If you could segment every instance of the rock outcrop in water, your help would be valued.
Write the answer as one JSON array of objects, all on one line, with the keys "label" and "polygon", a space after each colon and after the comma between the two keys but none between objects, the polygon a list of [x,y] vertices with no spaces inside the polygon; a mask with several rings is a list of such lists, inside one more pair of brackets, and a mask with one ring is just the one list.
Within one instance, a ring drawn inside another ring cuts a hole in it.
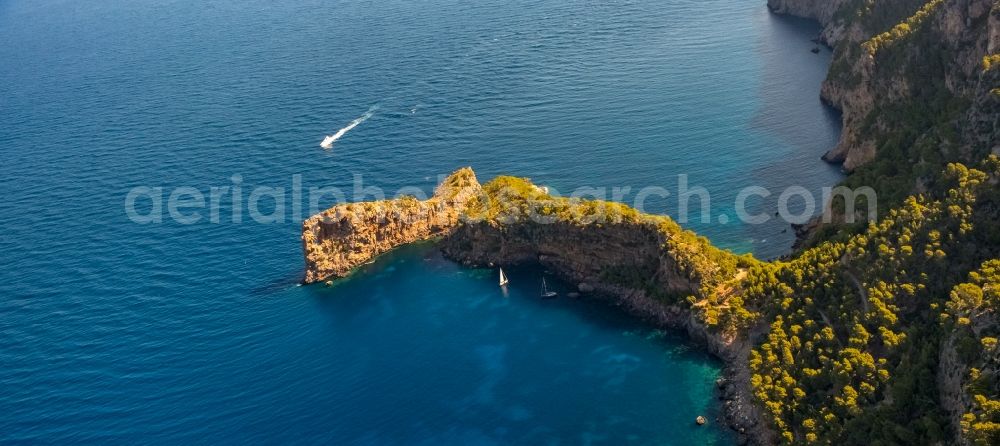
[{"label": "rock outcrop in water", "polygon": [[309,218],[303,224],[302,239],[306,265],[304,283],[312,283],[326,279],[346,276],[351,270],[381,254],[401,245],[444,235],[455,228],[468,203],[478,198],[482,189],[471,169],[465,168],[453,173],[439,185],[430,199],[423,201],[410,197],[373,202],[342,204]]}]

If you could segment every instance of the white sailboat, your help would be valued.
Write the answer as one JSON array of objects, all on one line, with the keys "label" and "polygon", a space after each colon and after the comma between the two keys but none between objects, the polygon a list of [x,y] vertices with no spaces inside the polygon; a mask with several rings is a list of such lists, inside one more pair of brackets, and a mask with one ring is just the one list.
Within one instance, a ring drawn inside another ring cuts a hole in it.
[{"label": "white sailboat", "polygon": [[499,270],[499,286],[503,286],[507,285],[509,281],[507,277],[504,273],[501,267]]},{"label": "white sailboat", "polygon": [[544,277],[542,279],[542,288],[541,297],[544,298],[551,298],[556,297],[558,293],[554,291],[549,291],[547,287],[547,284]]}]

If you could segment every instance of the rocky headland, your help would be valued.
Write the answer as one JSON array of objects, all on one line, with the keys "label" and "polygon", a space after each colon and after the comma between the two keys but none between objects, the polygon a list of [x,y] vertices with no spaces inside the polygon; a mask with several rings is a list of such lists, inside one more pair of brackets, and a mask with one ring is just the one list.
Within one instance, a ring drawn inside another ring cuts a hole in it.
[{"label": "rocky headland", "polygon": [[411,197],[404,197],[392,200],[343,204],[331,208],[304,221],[302,229],[302,240],[306,263],[304,283],[312,283],[332,278],[345,277],[353,269],[377,256],[401,245],[444,235],[456,227],[469,202],[477,199],[483,191],[472,169],[466,168],[455,172],[439,185],[430,199],[421,201]]},{"label": "rocky headland", "polygon": [[869,185],[878,190],[880,205],[893,207],[875,222],[827,227],[815,223],[796,229],[813,240],[782,261],[764,262],[723,251],[663,216],[645,215],[621,204],[554,197],[525,179],[500,176],[481,186],[471,169],[461,169],[445,180],[428,201],[411,198],[339,205],[304,222],[302,235],[307,284],[348,275],[353,269],[400,244],[433,239],[448,257],[465,265],[480,267],[529,263],[542,266],[587,295],[608,300],[657,325],[683,331],[727,364],[720,385],[727,421],[745,444],[1000,444],[1000,321],[1000,261],[989,261],[1000,257],[1000,158],[991,155],[1000,151],[1000,4],[993,0],[768,0],[771,11],[815,19],[822,24],[821,40],[834,48],[833,61],[821,91],[822,99],[842,111],[844,128],[839,144],[823,156],[854,173],[844,182],[849,186]]},{"label": "rocky headland", "polygon": [[422,240],[435,240],[447,257],[468,266],[485,267],[524,264],[540,265],[565,281],[576,285],[580,293],[611,301],[632,314],[659,326],[682,331],[727,363],[724,378],[718,381],[728,424],[743,435],[745,442],[767,444],[771,436],[752,400],[746,363],[749,352],[748,337],[706,325],[691,308],[722,306],[738,288],[746,267],[755,262],[752,258],[734,255],[711,246],[705,239],[683,230],[666,216],[645,215],[618,203],[553,197],[523,178],[499,177],[481,186],[470,168],[463,168],[448,176],[429,200],[419,201],[409,198],[337,206],[304,222],[302,239],[306,258],[305,282],[310,283],[348,275],[354,268],[399,245]]}]

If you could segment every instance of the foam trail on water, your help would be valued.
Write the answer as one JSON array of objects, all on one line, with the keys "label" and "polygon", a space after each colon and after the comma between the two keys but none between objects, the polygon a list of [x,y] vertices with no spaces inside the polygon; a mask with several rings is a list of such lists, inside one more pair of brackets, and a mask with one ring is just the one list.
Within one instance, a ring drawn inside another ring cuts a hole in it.
[{"label": "foam trail on water", "polygon": [[349,124],[332,135],[326,136],[320,145],[322,147],[326,149],[330,149],[335,141],[336,141],[349,131],[373,116],[379,105],[374,105],[362,115],[349,123]]}]

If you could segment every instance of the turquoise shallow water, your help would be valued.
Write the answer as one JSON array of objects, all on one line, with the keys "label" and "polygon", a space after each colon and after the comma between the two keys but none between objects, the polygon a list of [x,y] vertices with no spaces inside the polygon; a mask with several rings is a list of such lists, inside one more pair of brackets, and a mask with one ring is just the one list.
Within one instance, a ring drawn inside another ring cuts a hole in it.
[{"label": "turquoise shallow water", "polygon": [[[577,187],[660,186],[675,192],[678,173],[712,192],[713,215],[730,214],[737,189],[754,184],[776,190],[795,183],[811,190],[836,183],[839,173],[817,159],[837,138],[837,117],[820,105],[817,93],[829,55],[811,55],[812,24],[774,17],[757,1],[389,1],[354,2],[307,0],[289,4],[260,1],[69,1],[0,1],[0,192],[0,441],[176,444],[298,441],[349,444],[577,444],[725,444],[730,440],[716,422],[696,430],[693,415],[718,411],[711,390],[720,365],[686,346],[684,340],[643,327],[596,303],[535,300],[541,271],[515,271],[509,296],[500,294],[491,271],[462,269],[419,247],[395,253],[333,288],[295,286],[302,268],[298,217],[290,207],[275,224],[256,224],[246,218],[246,197],[255,185],[291,188],[296,174],[305,186],[333,186],[350,191],[356,176],[391,193],[407,185],[429,192],[437,176],[470,164],[483,180],[505,172],[529,177],[567,193]],[[209,188],[230,185],[237,174],[243,179],[243,223],[233,222],[234,201],[223,198],[220,222],[137,224],[125,217],[125,195],[136,186]],[[792,237],[780,221],[761,225],[721,224],[687,223],[723,246],[771,258],[786,251]],[[324,152],[318,142],[377,104],[375,114]],[[647,210],[676,213],[676,202],[654,199]],[[755,205],[769,213],[776,195]]]}]

